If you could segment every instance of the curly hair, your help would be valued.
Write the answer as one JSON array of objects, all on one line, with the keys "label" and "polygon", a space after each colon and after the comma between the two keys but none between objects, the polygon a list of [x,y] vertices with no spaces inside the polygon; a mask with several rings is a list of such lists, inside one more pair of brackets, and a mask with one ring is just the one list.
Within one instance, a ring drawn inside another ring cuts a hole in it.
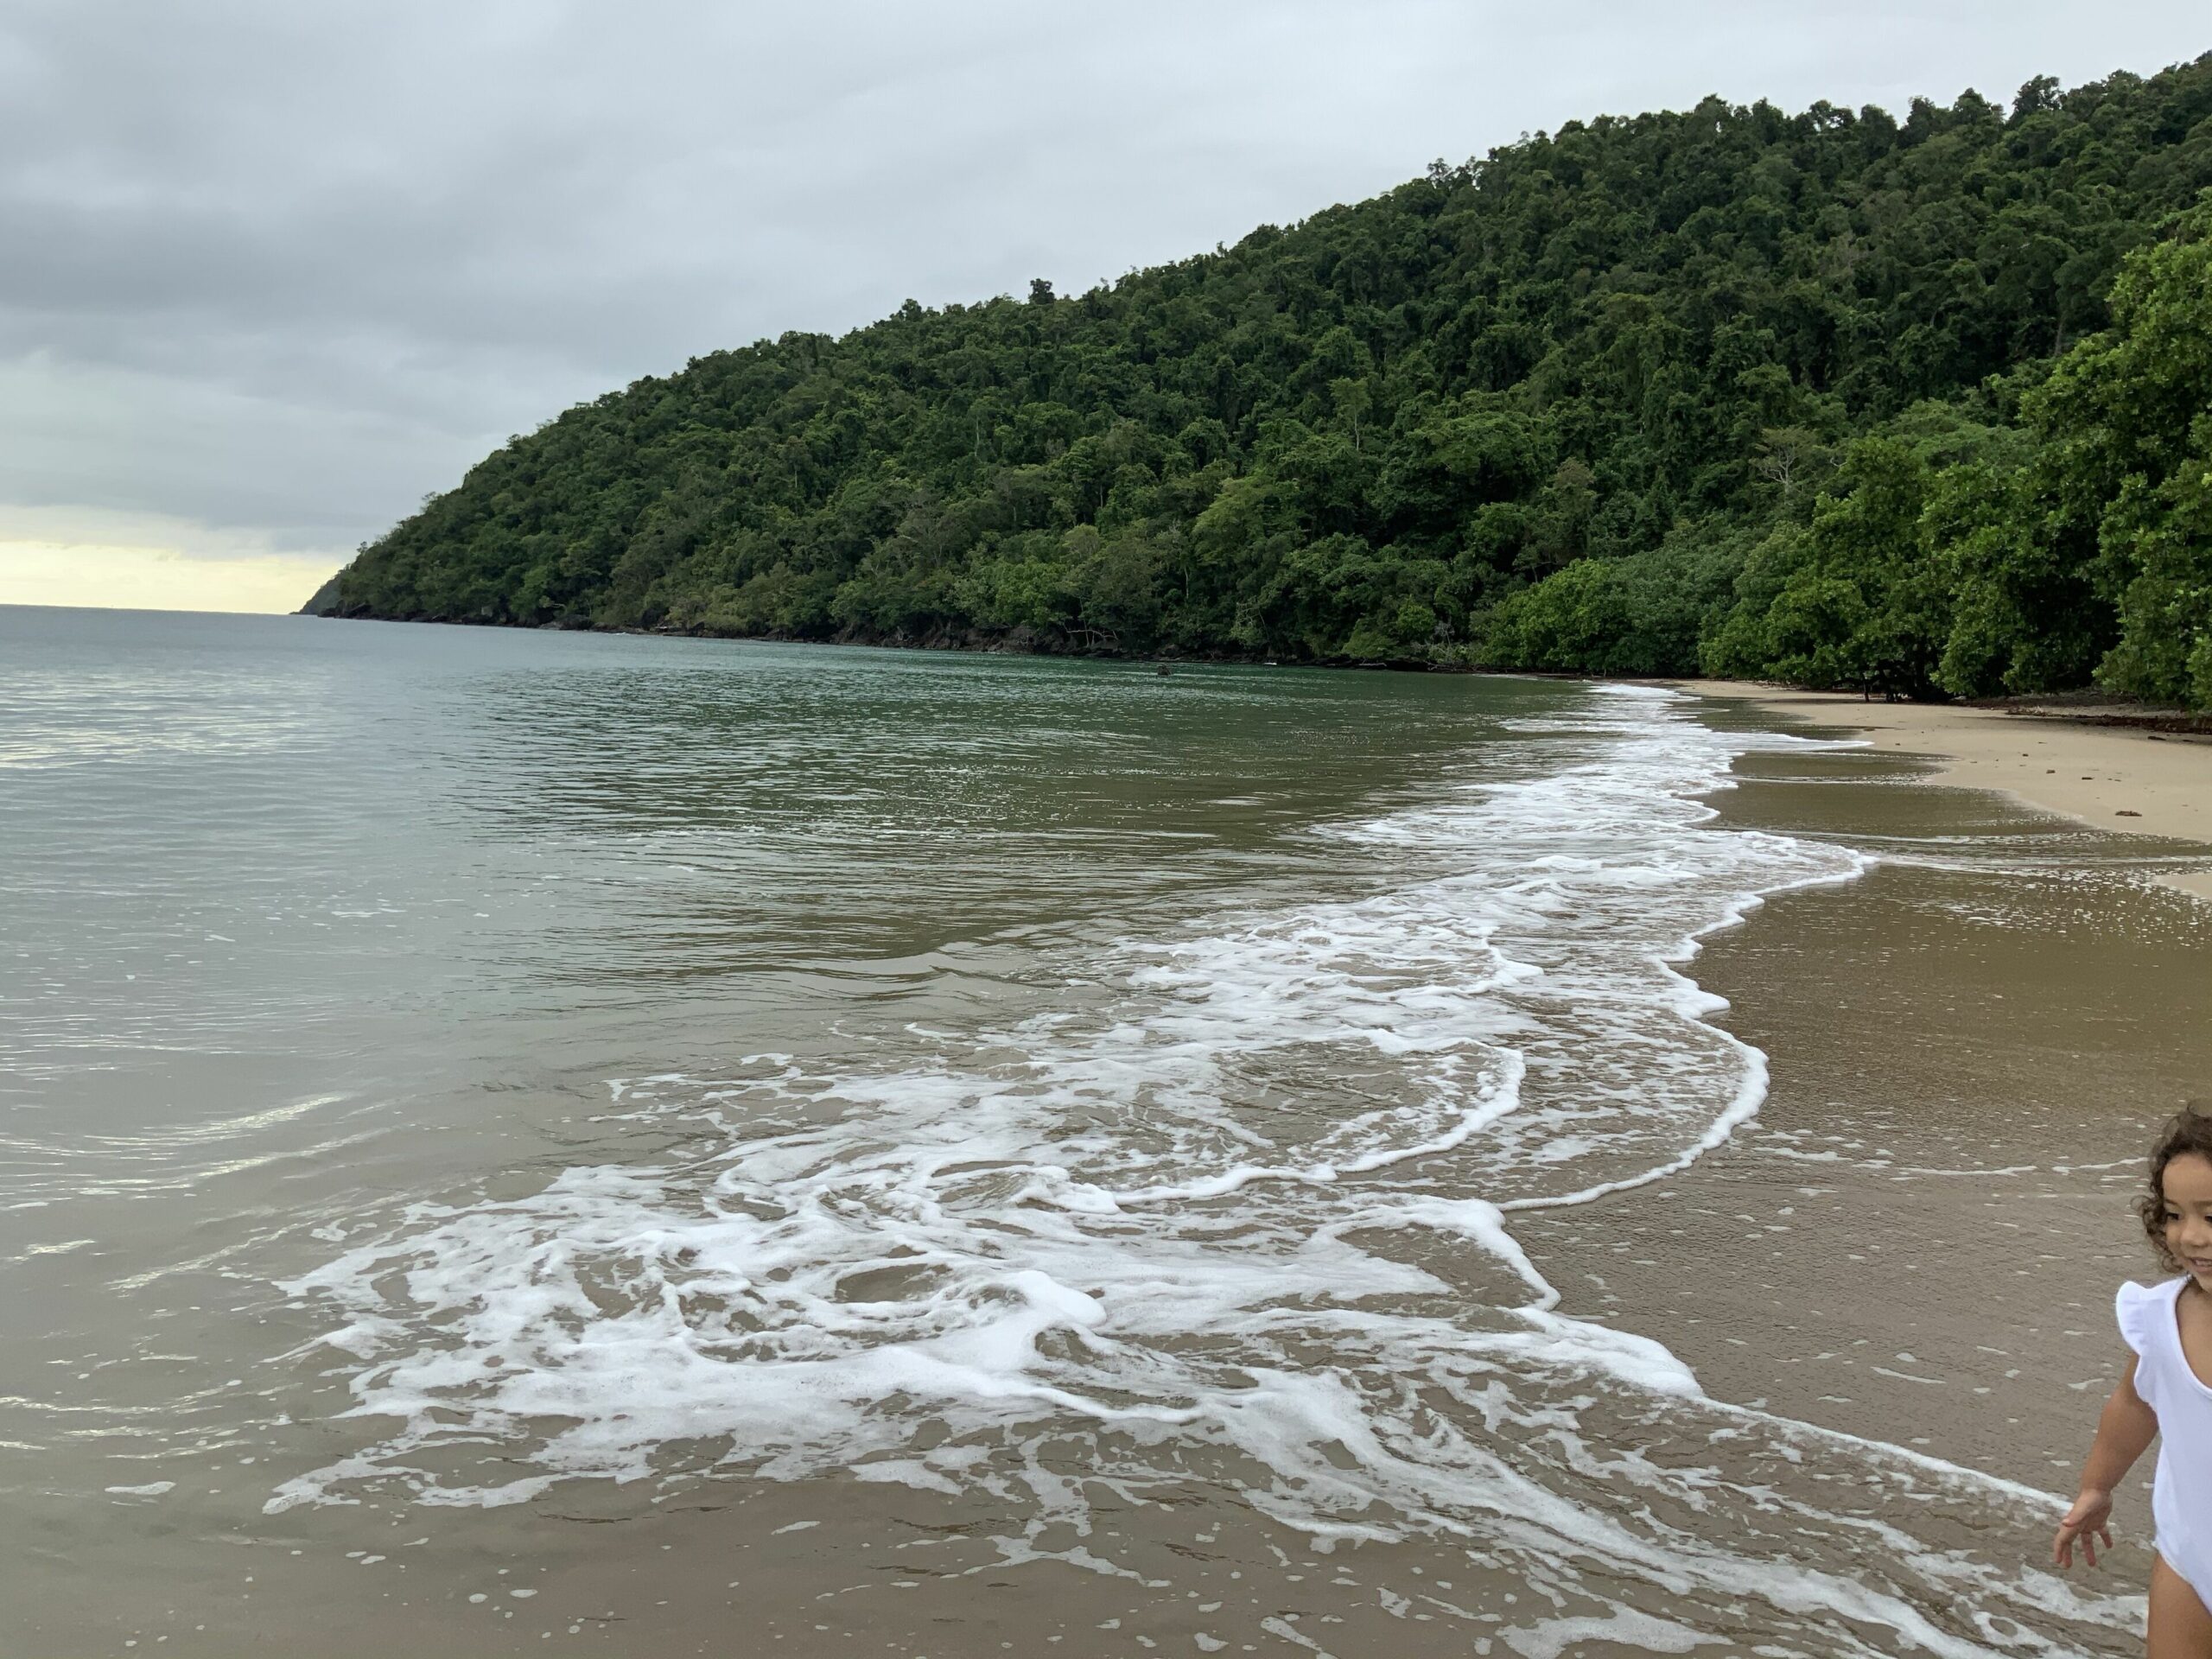
[{"label": "curly hair", "polygon": [[2162,1266],[2170,1272],[2181,1272],[2183,1265],[2165,1244],[2164,1173],[2175,1157],[2193,1154],[2212,1162],[2212,1102],[2193,1098],[2164,1126],[2150,1157],[2147,1189],[2135,1205],[2148,1239]]}]

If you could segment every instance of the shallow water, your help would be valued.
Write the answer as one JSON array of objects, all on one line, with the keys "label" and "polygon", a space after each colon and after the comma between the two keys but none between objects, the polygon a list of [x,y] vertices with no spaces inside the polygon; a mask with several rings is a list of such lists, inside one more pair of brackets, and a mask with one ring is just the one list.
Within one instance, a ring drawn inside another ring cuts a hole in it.
[{"label": "shallow water", "polygon": [[[991,1587],[1045,1584],[988,1645],[1230,1649],[1570,1651],[2119,1651],[2140,1602],[2035,1568],[2054,1509],[2033,1485],[1764,1409],[1716,1402],[1660,1339],[1564,1307],[1521,1235],[1615,1192],[1665,1192],[1762,1106],[1768,1068],[1693,981],[1695,943],[1776,893],[1853,881],[1884,857],[1970,864],[1990,849],[1720,823],[1707,800],[1746,758],[1816,766],[1819,745],[1718,726],[1664,691],[1529,682],[1086,664],[328,623],[0,610],[0,1294],[18,1337],[0,1357],[9,1591],[56,1653],[90,1638],[225,1650],[246,1629],[335,1653],[549,1638],[670,1651],[733,1615],[795,1648],[976,1646]],[[926,1544],[933,1566],[887,1577],[864,1563]]]}]

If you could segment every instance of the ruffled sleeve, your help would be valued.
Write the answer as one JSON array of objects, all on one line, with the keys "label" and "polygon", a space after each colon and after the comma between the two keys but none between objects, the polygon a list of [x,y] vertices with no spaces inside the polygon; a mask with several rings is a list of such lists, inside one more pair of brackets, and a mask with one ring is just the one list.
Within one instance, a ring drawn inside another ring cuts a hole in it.
[{"label": "ruffled sleeve", "polygon": [[2161,1292],[2129,1282],[2120,1285],[2115,1300],[2115,1317],[2122,1338],[2139,1358],[2134,1382],[2136,1394],[2156,1411],[2162,1346],[2154,1341],[2161,1313],[2171,1319]]}]

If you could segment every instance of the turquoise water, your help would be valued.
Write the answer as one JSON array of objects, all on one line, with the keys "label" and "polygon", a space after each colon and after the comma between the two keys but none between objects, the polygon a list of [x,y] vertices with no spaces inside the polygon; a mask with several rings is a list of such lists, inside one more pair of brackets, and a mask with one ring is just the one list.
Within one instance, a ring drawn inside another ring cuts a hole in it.
[{"label": "turquoise water", "polygon": [[1707,1020],[1691,943],[1782,888],[1853,880],[1866,860],[1834,842],[1717,828],[1704,804],[1740,754],[1792,741],[1711,729],[1668,692],[1557,683],[1077,662],[245,618],[1,610],[0,1286],[16,1335],[0,1364],[14,1526],[69,1531],[60,1564],[168,1560],[173,1535],[285,1545],[262,1600],[320,1596],[314,1563],[385,1559],[377,1528],[493,1528],[512,1556],[549,1551],[552,1510],[594,1491],[624,1514],[725,1484],[757,1496],[843,1484],[985,1507],[1001,1559],[1129,1573],[1096,1530],[1100,1481],[1130,1503],[1170,1489],[1316,1548],[1446,1540],[1480,1563],[1452,1614],[1471,1641],[1516,1586],[1550,1586],[1551,1653],[1590,1628],[1675,1650],[1709,1639],[1784,1651],[2049,1649],[2105,1640],[2128,1609],[2022,1574],[2013,1533],[2040,1535],[2037,1496],[1915,1456],[1708,1402],[1665,1348],[1570,1317],[1513,1238],[1514,1217],[1659,1186],[1758,1110],[1766,1060]]}]

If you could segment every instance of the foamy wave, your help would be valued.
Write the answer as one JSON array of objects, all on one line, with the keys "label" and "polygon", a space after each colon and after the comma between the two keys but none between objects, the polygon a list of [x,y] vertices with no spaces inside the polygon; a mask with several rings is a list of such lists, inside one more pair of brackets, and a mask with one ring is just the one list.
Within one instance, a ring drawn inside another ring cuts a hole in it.
[{"label": "foamy wave", "polygon": [[[1016,1554],[1055,1521],[1089,1529],[1083,1483],[1046,1472],[1072,1463],[1124,1492],[1202,1477],[1321,1538],[1446,1532],[1537,1571],[1665,1589],[1677,1618],[1703,1606],[1739,1638],[1818,1630],[1827,1651],[2047,1649],[2015,1617],[2050,1614],[2050,1581],[1996,1570],[1974,1555],[1976,1507],[2019,1498],[1940,1464],[1831,1437],[1826,1452],[1873,1464],[1920,1522],[1930,1493],[1962,1508],[1954,1539],[1839,1509],[1801,1448],[1817,1432],[1704,1402],[1688,1370],[1658,1344],[1571,1318],[1507,1230],[1515,1211],[1580,1202],[1665,1177],[1726,1139],[1764,1097],[1764,1058],[1707,1020],[1721,1004],[1680,973],[1699,938],[1780,889],[1853,878],[1865,861],[1831,845],[1705,827],[1736,754],[1783,740],[1712,733],[1665,692],[1595,690],[1574,721],[1530,729],[1525,781],[1469,784],[1427,805],[1335,831],[1378,878],[1370,897],[1246,916],[1045,966],[1113,988],[1103,1007],[971,1033],[904,1027],[881,1039],[885,1064],[830,1066],[767,1055],[714,1084],[667,1077],[617,1086],[623,1109],[720,1126],[690,1162],[573,1168],[528,1198],[415,1207],[380,1235],[288,1287],[336,1315],[332,1352],[354,1356],[355,1414],[397,1423],[372,1449],[279,1490],[272,1510],[398,1482],[425,1503],[518,1502],[568,1477],[630,1479],[718,1468],[786,1478],[842,1470],[942,1491],[987,1489],[1006,1501]],[[1846,1576],[1801,1564],[1800,1530],[1811,1524],[1866,1537],[1865,1570]],[[1725,1422],[1740,1440],[1729,1477],[1686,1452]],[[2064,1616],[2095,1624],[2124,1617],[2120,1605],[2069,1601]]]}]

